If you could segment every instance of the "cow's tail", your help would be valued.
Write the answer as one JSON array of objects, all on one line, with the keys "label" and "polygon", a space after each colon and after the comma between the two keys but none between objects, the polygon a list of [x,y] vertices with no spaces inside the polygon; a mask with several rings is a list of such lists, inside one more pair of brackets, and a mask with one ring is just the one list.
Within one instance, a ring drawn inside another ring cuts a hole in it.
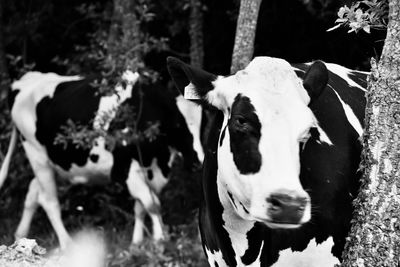
[{"label": "cow's tail", "polygon": [[4,158],[3,162],[1,166],[0,173],[0,188],[1,188],[6,178],[8,173],[9,167],[11,160],[12,154],[15,148],[17,139],[17,130],[15,126],[13,126],[13,131],[12,129],[11,137],[7,152],[6,156]]}]

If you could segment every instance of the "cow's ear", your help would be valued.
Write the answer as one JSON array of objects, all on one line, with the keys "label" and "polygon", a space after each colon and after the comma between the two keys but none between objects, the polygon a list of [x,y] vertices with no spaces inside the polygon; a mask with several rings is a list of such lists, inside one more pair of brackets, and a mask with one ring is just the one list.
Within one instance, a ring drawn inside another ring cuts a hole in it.
[{"label": "cow's ear", "polygon": [[183,62],[176,58],[172,57],[167,57],[167,67],[170,74],[176,86],[186,99],[193,100],[200,100],[204,98],[206,94],[214,88],[212,82],[216,80],[217,76],[200,69],[191,66]]},{"label": "cow's ear", "polygon": [[310,103],[311,103],[322,93],[326,86],[328,82],[329,77],[329,73],[327,69],[325,64],[321,61],[315,61],[309,68],[306,73],[303,80],[303,85],[307,92],[310,97]]}]

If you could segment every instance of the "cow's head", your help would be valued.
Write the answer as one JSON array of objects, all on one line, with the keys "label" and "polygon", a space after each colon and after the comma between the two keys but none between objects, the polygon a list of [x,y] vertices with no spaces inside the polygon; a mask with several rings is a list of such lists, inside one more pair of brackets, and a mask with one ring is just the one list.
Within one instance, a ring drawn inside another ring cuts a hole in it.
[{"label": "cow's head", "polygon": [[287,228],[297,227],[310,220],[311,214],[310,197],[300,184],[300,145],[308,139],[310,129],[317,126],[317,122],[308,104],[321,93],[327,84],[328,72],[324,64],[319,61],[312,63],[302,82],[287,62],[278,58],[257,57],[245,69],[227,77],[218,76],[192,67],[174,58],[168,58],[168,67],[171,75],[178,88],[188,97],[213,106],[223,112],[224,118],[218,146],[218,192],[234,209],[238,215],[245,219],[263,222],[270,227]]}]

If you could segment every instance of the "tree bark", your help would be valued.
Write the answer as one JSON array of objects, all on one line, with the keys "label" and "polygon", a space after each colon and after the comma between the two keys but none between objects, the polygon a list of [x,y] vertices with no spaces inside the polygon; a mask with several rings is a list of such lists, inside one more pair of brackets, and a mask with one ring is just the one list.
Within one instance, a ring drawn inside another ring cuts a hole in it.
[{"label": "tree bark", "polygon": [[254,48],[254,41],[255,37],[257,20],[260,6],[262,0],[241,0],[239,14],[237,22],[235,41],[233,51],[231,67],[231,73],[234,73],[243,68],[250,62],[253,56]]},{"label": "tree bark", "polygon": [[364,146],[361,166],[364,171],[361,188],[358,196],[354,203],[355,211],[351,229],[343,255],[344,260],[342,266],[379,266],[396,267],[400,266],[400,0],[389,0],[389,20],[386,39],[381,57],[378,63],[372,60],[372,68],[368,86],[366,114],[366,128],[363,142]]},{"label": "tree bark", "polygon": [[143,55],[139,52],[143,50],[139,48],[140,44],[140,24],[136,16],[134,6],[136,1],[126,0],[113,0],[114,5],[112,19],[107,42],[108,46],[108,57],[110,58],[111,64],[118,65],[119,67],[123,66],[124,69],[130,68],[128,69],[136,70],[138,66],[138,61],[141,61]]},{"label": "tree bark", "polygon": [[4,31],[3,10],[3,0],[0,0],[0,102],[2,102],[7,96],[8,88],[10,81],[6,58],[4,43]]},{"label": "tree bark", "polygon": [[190,12],[189,22],[190,46],[190,53],[191,65],[199,68],[203,68],[204,53],[203,36],[203,16],[201,8],[201,0],[190,0],[191,11]]}]

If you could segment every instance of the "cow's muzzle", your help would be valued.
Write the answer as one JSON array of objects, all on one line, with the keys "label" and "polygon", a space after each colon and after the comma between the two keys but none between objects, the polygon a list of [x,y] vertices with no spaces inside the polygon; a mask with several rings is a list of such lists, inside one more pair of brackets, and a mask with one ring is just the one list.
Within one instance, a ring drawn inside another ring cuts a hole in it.
[{"label": "cow's muzzle", "polygon": [[308,195],[300,195],[292,191],[279,191],[272,194],[265,200],[269,203],[267,212],[270,219],[270,222],[276,225],[299,225],[305,222],[304,218],[310,216],[305,216],[305,212],[309,212],[309,208],[310,202]]}]

